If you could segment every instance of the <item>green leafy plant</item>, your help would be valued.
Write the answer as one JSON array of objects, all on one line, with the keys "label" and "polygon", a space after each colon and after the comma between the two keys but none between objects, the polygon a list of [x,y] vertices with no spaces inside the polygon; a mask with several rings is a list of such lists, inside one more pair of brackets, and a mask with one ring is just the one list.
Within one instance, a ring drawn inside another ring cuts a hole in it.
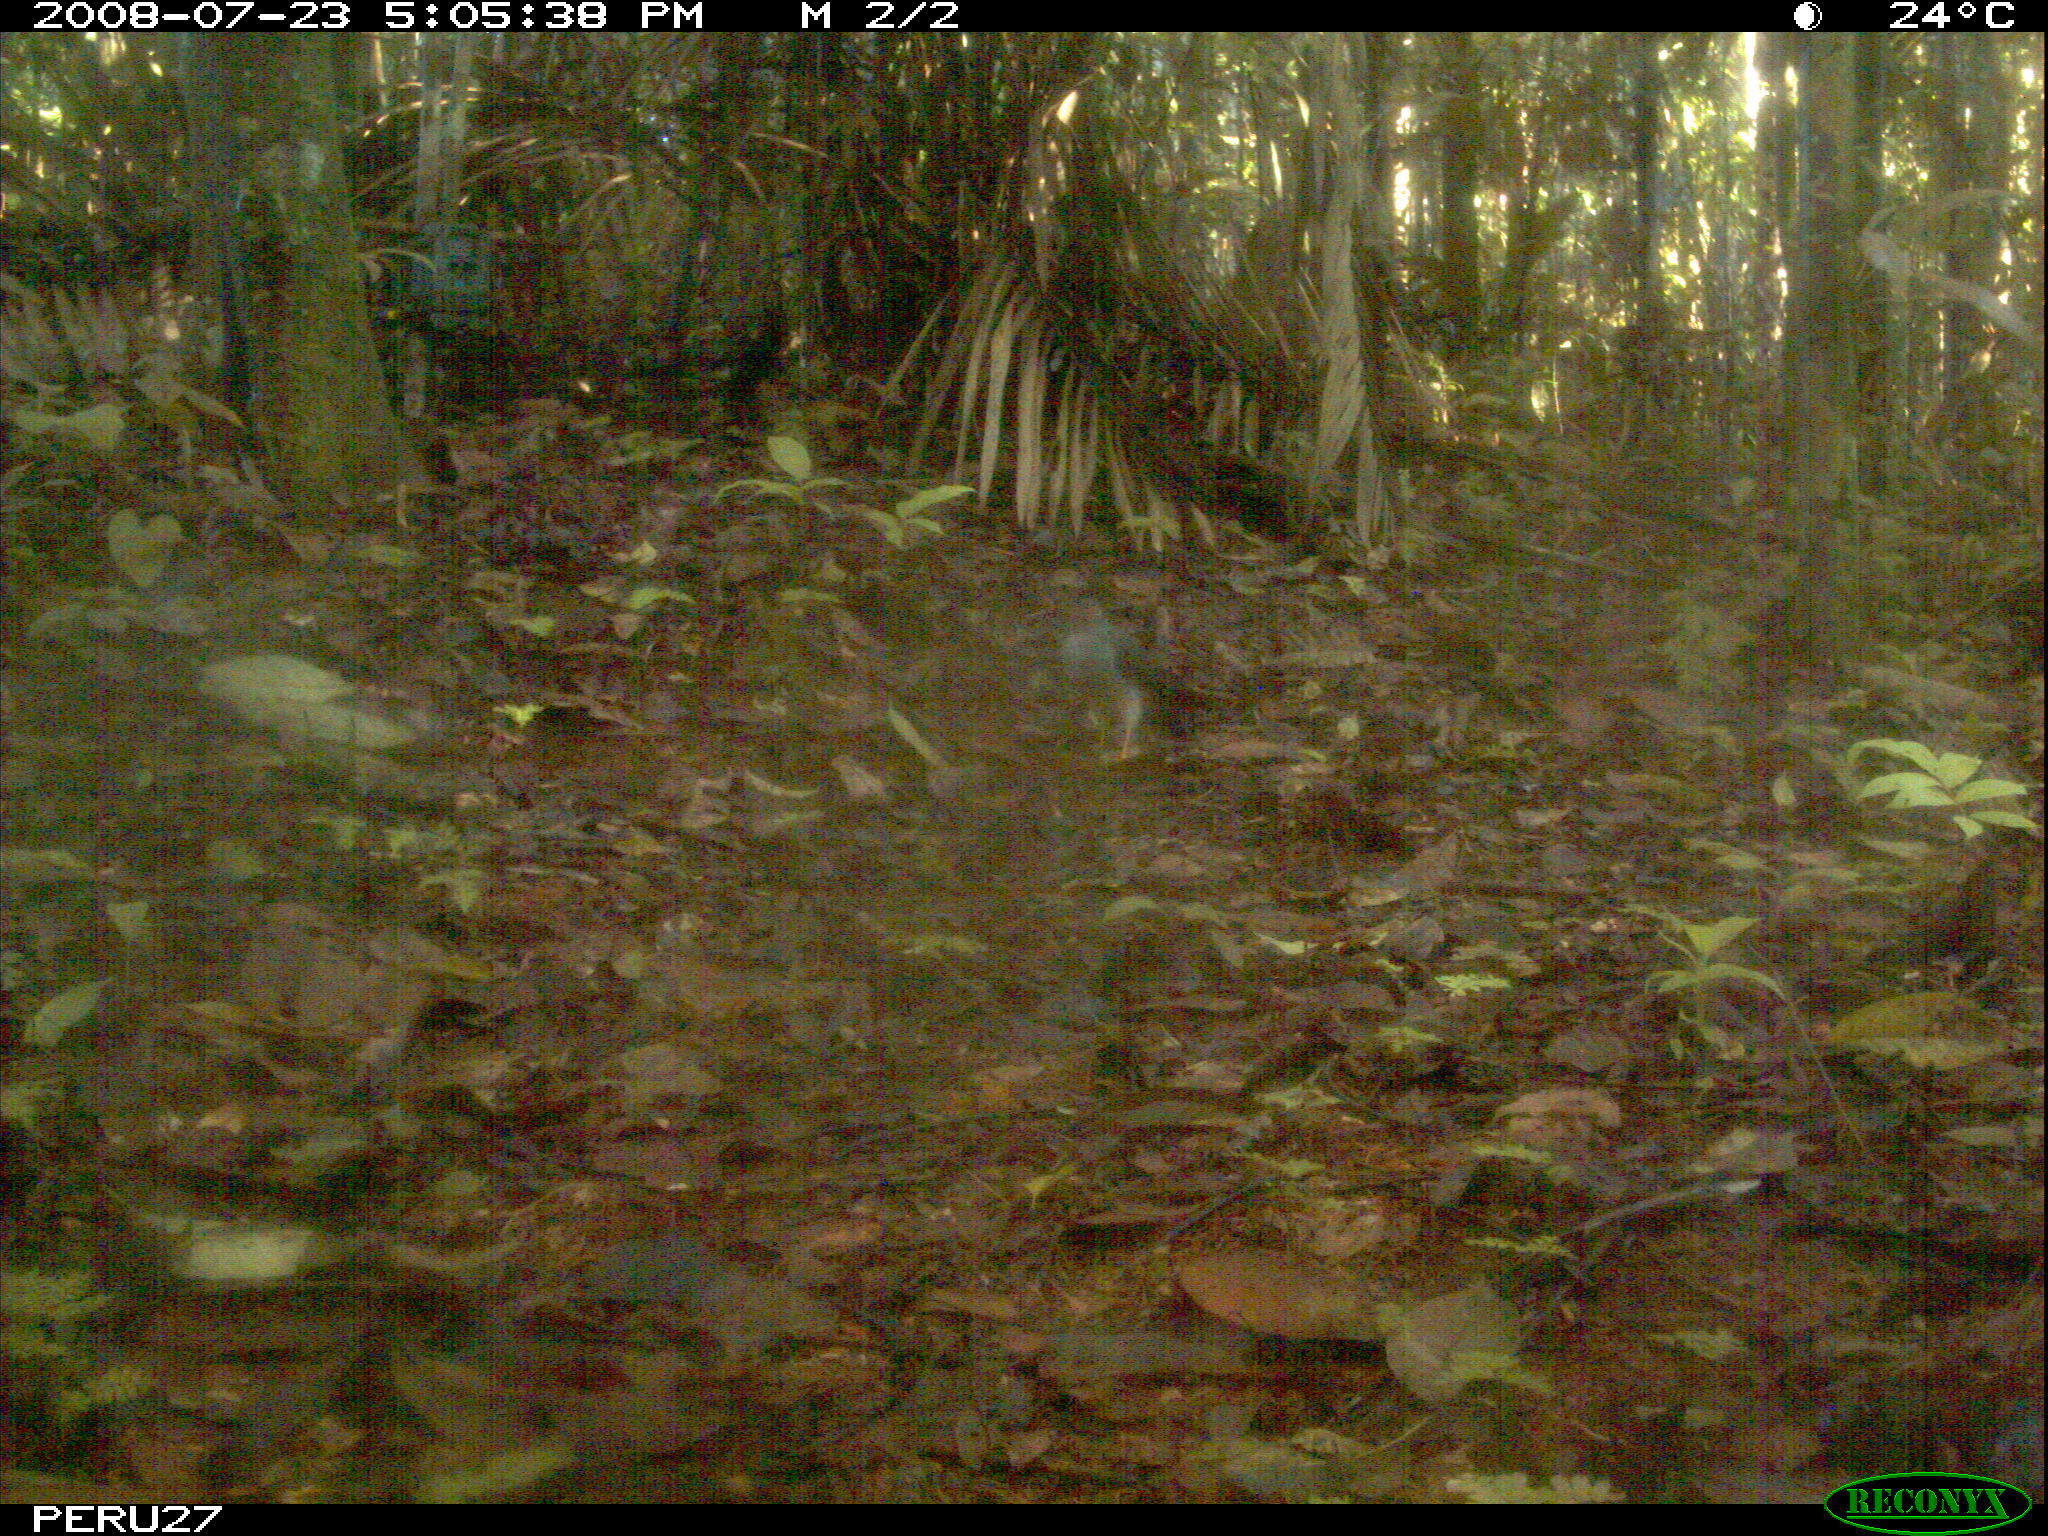
[{"label": "green leafy plant", "polygon": [[1911,768],[1876,775],[1857,790],[1859,800],[1889,794],[1888,810],[1900,812],[1944,810],[1965,839],[1973,839],[1994,826],[2039,833],[2035,822],[2017,810],[1989,804],[2025,796],[2026,786],[2010,780],[1981,776],[1983,760],[1958,752],[1938,752],[1917,741],[1872,739],[1855,743],[1845,757],[1845,767],[1853,771],[1860,758],[1875,752],[1906,761]]},{"label": "green leafy plant", "polygon": [[814,475],[815,466],[809,449],[797,438],[771,435],[765,445],[772,462],[783,476],[779,479],[753,477],[732,482],[718,488],[713,500],[741,490],[784,499],[815,510],[817,504],[814,498],[819,491],[846,486],[846,481]]},{"label": "green leafy plant", "polygon": [[610,626],[616,638],[622,641],[631,640],[644,627],[651,612],[664,604],[693,605],[696,599],[688,592],[670,583],[605,579],[584,584],[578,588],[581,593],[611,607]]},{"label": "green leafy plant", "polygon": [[899,501],[888,512],[864,506],[855,509],[861,517],[880,532],[893,549],[903,550],[912,547],[922,536],[939,537],[947,532],[945,526],[922,514],[928,509],[972,494],[971,488],[957,483],[925,488]]},{"label": "green leafy plant", "polygon": [[356,853],[368,860],[417,869],[421,889],[439,889],[456,911],[469,912],[485,890],[487,865],[477,835],[446,820],[427,827],[410,823],[372,824],[358,816],[320,811],[307,816],[307,823],[325,829],[337,850]]},{"label": "green leafy plant", "polygon": [[1708,1020],[1705,1008],[1714,987],[1733,982],[1747,983],[1784,1001],[1786,993],[1772,977],[1753,968],[1714,958],[1755,925],[1755,918],[1734,915],[1709,923],[1692,923],[1660,909],[1634,905],[1631,910],[1655,919],[1663,930],[1659,940],[1684,958],[1683,966],[1654,972],[1646,979],[1651,990],[1660,995],[1685,995],[1682,1004],[1687,1023],[1726,1060],[1738,1059],[1747,1053],[1741,1042]]}]

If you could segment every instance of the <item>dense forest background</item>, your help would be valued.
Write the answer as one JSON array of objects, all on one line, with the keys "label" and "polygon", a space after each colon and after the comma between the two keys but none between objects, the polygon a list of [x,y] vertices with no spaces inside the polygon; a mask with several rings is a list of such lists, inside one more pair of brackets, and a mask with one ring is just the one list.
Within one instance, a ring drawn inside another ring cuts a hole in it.
[{"label": "dense forest background", "polygon": [[[321,223],[324,290],[301,305],[352,338],[359,287],[380,324],[430,336],[455,403],[606,378],[737,354],[785,309],[812,385],[863,375],[921,411],[924,444],[944,425],[984,496],[1001,475],[1023,520],[1078,515],[1098,491],[1154,540],[1179,537],[1178,508],[1218,506],[1280,528],[1342,515],[1371,543],[1402,521],[1410,466],[1503,449],[1510,469],[1571,476],[1603,515],[1702,515],[1747,535],[1761,516],[1813,577],[1829,542],[1868,535],[1868,516],[1828,522],[1857,498],[1933,491],[1977,511],[2039,516],[2035,113],[2027,39],[1441,35],[1292,38],[1012,36],[874,44],[852,36],[349,41],[324,49],[51,38],[13,44],[6,171],[9,270],[56,287],[201,251],[208,297],[268,281],[256,194],[286,204],[280,128],[315,128],[337,160],[305,197],[345,202],[350,223]],[[309,359],[266,354],[333,343],[309,319],[294,336],[257,336],[257,366],[300,376]],[[324,388],[352,400],[378,392],[367,378],[335,376]],[[1827,578],[1842,582],[1873,552],[1858,547]]]}]

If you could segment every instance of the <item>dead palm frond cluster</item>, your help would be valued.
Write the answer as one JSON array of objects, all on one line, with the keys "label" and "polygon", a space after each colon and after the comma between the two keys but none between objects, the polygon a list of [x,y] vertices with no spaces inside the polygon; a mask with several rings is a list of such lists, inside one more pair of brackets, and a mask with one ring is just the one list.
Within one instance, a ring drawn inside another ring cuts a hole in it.
[{"label": "dead palm frond cluster", "polygon": [[[1334,472],[1343,458],[1372,469],[1348,239],[1311,285],[1302,275],[1310,228],[1292,197],[1258,203],[1226,175],[1158,153],[1139,171],[1133,146],[1150,142],[1140,123],[1072,97],[1041,113],[1018,160],[1005,222],[964,284],[933,346],[915,455],[932,442],[950,406],[953,470],[988,498],[1007,474],[1019,522],[1030,528],[1055,519],[1078,529],[1101,491],[1124,529],[1155,549],[1185,533],[1191,517],[1223,510],[1260,533],[1297,532],[1308,509],[1333,500]],[[1143,186],[1163,179],[1227,190],[1232,198],[1163,197]]]}]

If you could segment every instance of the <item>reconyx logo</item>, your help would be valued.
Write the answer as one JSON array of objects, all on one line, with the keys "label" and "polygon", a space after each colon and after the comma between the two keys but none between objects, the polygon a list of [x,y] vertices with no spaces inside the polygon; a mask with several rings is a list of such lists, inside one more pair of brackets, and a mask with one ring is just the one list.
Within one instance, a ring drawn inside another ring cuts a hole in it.
[{"label": "reconyx logo", "polygon": [[1828,1494],[1824,1507],[1842,1522],[1869,1532],[1911,1532],[1918,1536],[1960,1536],[1964,1533],[1992,1530],[2020,1519],[2033,1506],[2029,1494],[2006,1483],[1971,1475],[1922,1472],[1874,1476],[1846,1484]]}]

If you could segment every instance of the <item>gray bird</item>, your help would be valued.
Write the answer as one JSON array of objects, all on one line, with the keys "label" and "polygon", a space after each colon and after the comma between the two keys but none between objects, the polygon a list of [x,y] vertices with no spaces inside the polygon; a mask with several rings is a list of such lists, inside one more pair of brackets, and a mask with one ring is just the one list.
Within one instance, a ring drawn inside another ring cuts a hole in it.
[{"label": "gray bird", "polygon": [[1182,733],[1185,709],[1192,696],[1146,650],[1134,634],[1111,618],[1099,604],[1090,602],[1076,612],[1075,625],[1059,643],[1061,671],[1086,704],[1094,725],[1115,743],[1114,761],[1125,761],[1136,755],[1139,733],[1155,725],[1177,739]]}]

